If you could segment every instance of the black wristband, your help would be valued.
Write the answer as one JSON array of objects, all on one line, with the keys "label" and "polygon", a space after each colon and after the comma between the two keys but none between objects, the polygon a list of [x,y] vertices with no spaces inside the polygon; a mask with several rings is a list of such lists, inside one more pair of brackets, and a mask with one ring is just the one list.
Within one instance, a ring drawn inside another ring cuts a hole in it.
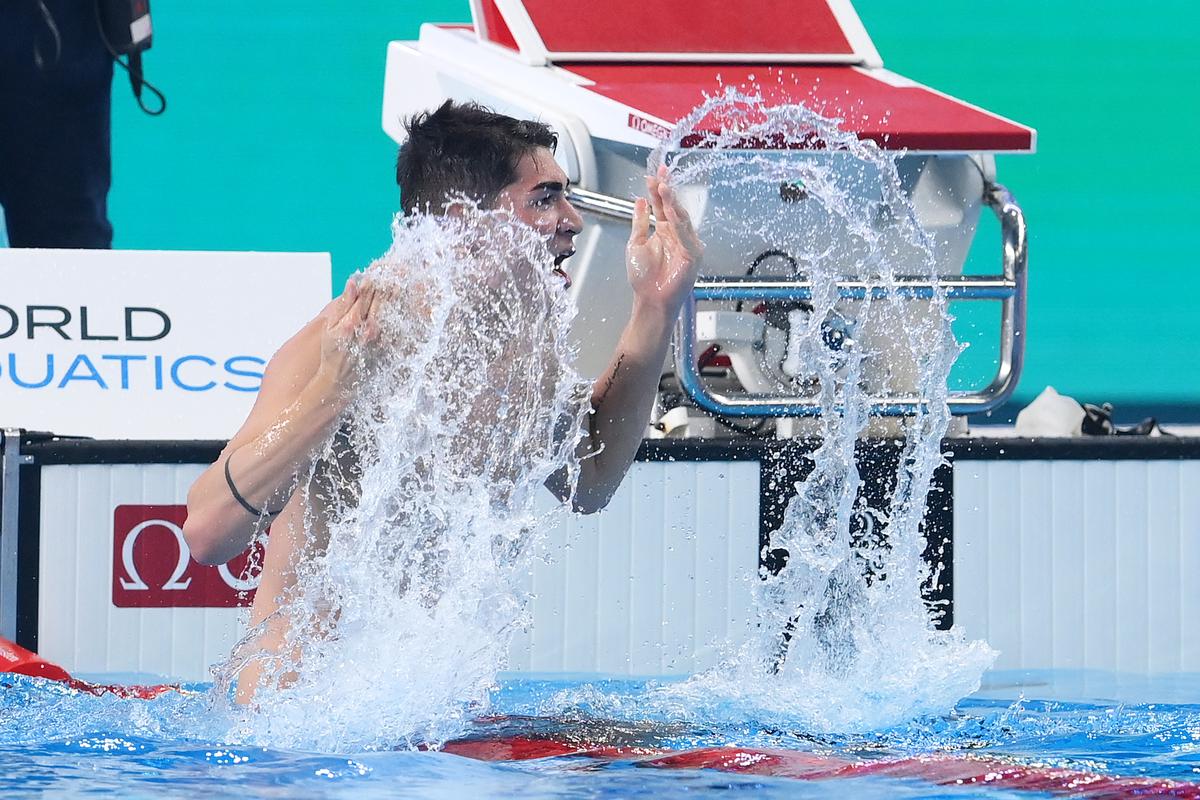
[{"label": "black wristband", "polygon": [[278,515],[283,509],[276,511],[263,511],[256,508],[249,503],[240,493],[237,489],[232,478],[230,467],[231,456],[225,459],[224,472],[227,484],[234,499],[248,512],[256,517],[273,516]]}]

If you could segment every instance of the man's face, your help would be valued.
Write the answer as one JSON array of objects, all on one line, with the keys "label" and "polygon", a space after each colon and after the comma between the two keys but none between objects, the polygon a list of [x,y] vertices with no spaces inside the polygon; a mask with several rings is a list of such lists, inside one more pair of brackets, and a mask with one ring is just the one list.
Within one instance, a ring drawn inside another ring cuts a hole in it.
[{"label": "man's face", "polygon": [[543,235],[555,258],[556,271],[569,281],[560,264],[575,253],[574,239],[584,227],[581,216],[566,198],[568,179],[548,148],[539,148],[520,160],[517,166],[517,178],[497,195],[495,206],[509,210],[519,219]]}]

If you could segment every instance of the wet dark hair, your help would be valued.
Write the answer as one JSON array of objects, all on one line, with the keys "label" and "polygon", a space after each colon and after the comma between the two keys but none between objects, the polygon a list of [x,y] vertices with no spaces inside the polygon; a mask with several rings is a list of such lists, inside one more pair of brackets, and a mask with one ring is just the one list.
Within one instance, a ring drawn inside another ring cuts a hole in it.
[{"label": "wet dark hair", "polygon": [[441,212],[450,197],[461,194],[473,199],[485,207],[490,206],[501,191],[515,180],[520,159],[538,148],[556,149],[557,136],[546,124],[521,120],[494,112],[473,102],[461,103],[447,101],[435,111],[419,113],[404,123],[409,137],[399,149],[396,171],[402,205],[407,215],[418,211]]}]

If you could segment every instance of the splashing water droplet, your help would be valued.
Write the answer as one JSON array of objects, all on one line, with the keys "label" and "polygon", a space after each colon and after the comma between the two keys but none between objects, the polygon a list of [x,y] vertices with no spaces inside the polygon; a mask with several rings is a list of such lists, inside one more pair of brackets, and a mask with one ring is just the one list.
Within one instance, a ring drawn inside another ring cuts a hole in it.
[{"label": "splashing water droplet", "polygon": [[228,684],[248,662],[263,673],[252,705],[233,709],[237,738],[329,752],[437,744],[459,733],[466,722],[485,709],[497,671],[503,668],[511,634],[523,624],[526,594],[521,585],[546,518],[537,501],[551,475],[567,474],[562,485],[572,485],[589,387],[575,372],[568,330],[574,311],[542,240],[533,230],[502,213],[469,209],[459,217],[418,216],[396,220],[393,245],[364,274],[385,297],[379,345],[361,354],[364,369],[342,427],[326,444],[317,465],[298,483],[309,507],[301,525],[271,535],[299,543],[279,612],[251,631],[217,675],[219,687]]},{"label": "splashing water droplet", "polygon": [[[937,631],[920,593],[931,578],[921,525],[933,472],[943,462],[939,446],[948,426],[947,375],[960,350],[952,335],[945,295],[915,302],[890,291],[899,275],[936,276],[935,245],[920,225],[898,174],[895,155],[840,129],[837,123],[798,105],[773,106],[731,89],[694,109],[650,158],[651,171],[668,162],[674,185],[703,188],[710,208],[701,231],[710,251],[752,257],[766,246],[790,255],[798,273],[813,282],[812,298],[799,316],[788,315],[787,353],[792,375],[779,374],[780,350],[760,364],[783,392],[815,395],[825,411],[805,432],[820,441],[806,476],[763,552],[780,559],[754,588],[754,618],[748,621],[745,645],[717,668],[656,692],[657,703],[689,715],[728,719],[731,714],[824,732],[880,728],[925,713],[942,713],[975,688],[996,654],[983,642],[968,642],[961,630]],[[869,416],[872,397],[888,393],[926,398],[918,413],[883,429],[898,441],[880,479],[891,488],[888,501],[875,508],[861,504],[860,440],[881,425]],[[840,298],[835,282],[850,276],[872,286],[861,300]],[[780,202],[780,185],[803,185],[806,194],[798,202]]]}]

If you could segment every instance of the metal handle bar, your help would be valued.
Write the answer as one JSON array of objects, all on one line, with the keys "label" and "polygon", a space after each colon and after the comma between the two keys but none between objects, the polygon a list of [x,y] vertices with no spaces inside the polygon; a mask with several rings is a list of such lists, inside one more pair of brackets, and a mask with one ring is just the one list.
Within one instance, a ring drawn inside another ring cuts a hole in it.
[{"label": "metal handle bar", "polygon": [[577,209],[589,212],[612,219],[628,221],[633,220],[635,203],[629,200],[581,188],[577,186],[571,186],[567,191],[567,198]]},{"label": "metal handle bar", "polygon": [[[997,276],[946,276],[935,279],[908,276],[898,278],[890,288],[859,280],[837,281],[839,297],[864,300],[868,291],[875,299],[893,293],[916,299],[932,297],[937,291],[954,300],[998,300],[1002,303],[1000,361],[996,375],[987,387],[975,392],[950,392],[949,407],[953,414],[982,413],[998,407],[1010,397],[1020,377],[1024,359],[1027,282],[1027,231],[1023,212],[1006,187],[994,183],[985,187],[984,200],[1000,220],[1002,235],[1002,274]],[[770,393],[754,393],[733,397],[711,392],[702,380],[697,363],[695,329],[696,301],[769,300],[779,301],[812,299],[812,282],[803,280],[716,276],[699,278],[692,294],[683,304],[675,338],[675,370],[686,393],[703,410],[726,417],[773,417],[819,416],[823,411],[817,399]],[[573,187],[568,195],[579,209],[616,219],[632,219],[633,203],[619,198]],[[924,402],[921,397],[897,395],[872,398],[869,413],[880,416],[900,416],[918,413]]]},{"label": "metal handle bar", "polygon": [[[887,288],[867,281],[843,280],[836,283],[841,298],[863,300],[869,291],[873,298],[882,298],[891,294],[914,299],[930,299],[939,291],[944,292],[948,299],[987,300],[1003,300],[1013,297],[1019,288],[1017,282],[1000,276],[946,276],[932,280],[922,277],[905,276],[896,278]],[[694,287],[694,298],[699,301],[743,301],[758,300],[791,301],[812,299],[812,282],[805,280],[779,279],[733,276],[716,276],[697,280]]]},{"label": "metal handle bar", "polygon": [[[1026,295],[1027,235],[1023,213],[1009,192],[1003,186],[993,185],[986,188],[984,200],[1001,221],[1003,274],[998,276],[948,276],[933,280],[911,277],[898,278],[895,287],[880,287],[856,280],[838,281],[839,297],[862,300],[869,290],[874,298],[894,292],[906,297],[928,298],[943,290],[949,299],[1002,301],[1000,364],[990,385],[976,392],[951,392],[949,406],[953,414],[979,413],[993,409],[1005,402],[1015,388],[1023,365]],[[756,392],[735,398],[711,392],[703,383],[697,366],[695,328],[697,300],[810,299],[813,288],[809,281],[726,278],[702,278],[684,304],[676,332],[676,372],[685,391],[699,407],[711,413],[729,417],[819,416],[823,411],[817,399]],[[921,397],[897,395],[871,398],[870,413],[879,416],[903,416],[917,413],[925,402]]]}]

